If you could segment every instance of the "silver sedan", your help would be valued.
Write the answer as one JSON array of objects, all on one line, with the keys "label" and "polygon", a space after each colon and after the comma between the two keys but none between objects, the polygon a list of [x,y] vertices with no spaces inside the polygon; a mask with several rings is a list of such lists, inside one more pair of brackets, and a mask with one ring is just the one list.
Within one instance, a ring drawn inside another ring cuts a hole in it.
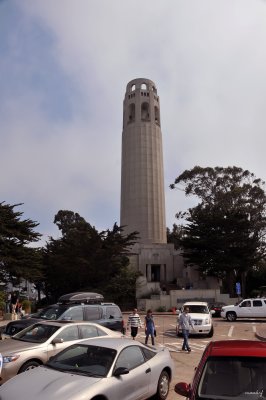
[{"label": "silver sedan", "polygon": [[0,341],[0,384],[2,384],[15,375],[36,367],[48,361],[49,358],[67,347],[84,339],[109,336],[116,337],[122,337],[121,333],[115,332],[108,329],[97,324],[88,322],[44,321],[30,326],[8,339]]},{"label": "silver sedan", "polygon": [[103,338],[86,340],[71,346],[51,358],[47,364],[21,374],[11,379],[0,388],[0,400],[13,400],[17,397],[21,400],[92,400],[96,399],[115,400],[119,399],[126,400],[144,400],[154,395],[157,400],[165,400],[168,394],[170,381],[173,375],[174,364],[168,349],[164,347],[153,348],[136,341],[124,338]]}]

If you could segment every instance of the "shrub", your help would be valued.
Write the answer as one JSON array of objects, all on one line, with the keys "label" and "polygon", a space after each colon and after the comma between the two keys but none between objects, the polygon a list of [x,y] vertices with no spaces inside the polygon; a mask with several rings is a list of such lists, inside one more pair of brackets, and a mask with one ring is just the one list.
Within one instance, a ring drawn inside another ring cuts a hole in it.
[{"label": "shrub", "polygon": [[27,313],[29,313],[31,310],[31,302],[29,300],[25,299],[22,301],[22,309]]},{"label": "shrub", "polygon": [[165,306],[161,306],[157,308],[156,311],[157,312],[165,312],[166,310]]}]

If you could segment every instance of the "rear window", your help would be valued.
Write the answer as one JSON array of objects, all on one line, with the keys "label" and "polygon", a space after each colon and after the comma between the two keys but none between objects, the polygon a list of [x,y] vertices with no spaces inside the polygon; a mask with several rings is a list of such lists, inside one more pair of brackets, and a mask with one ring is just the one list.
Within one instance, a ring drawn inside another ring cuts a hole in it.
[{"label": "rear window", "polygon": [[115,318],[116,319],[122,317],[122,316],[121,312],[119,308],[114,306],[110,306],[112,307],[106,307],[106,318],[109,319]]},{"label": "rear window", "polygon": [[76,306],[68,309],[60,318],[60,319],[65,320],[75,320],[80,321],[78,320],[83,320],[83,307],[81,306]]},{"label": "rear window", "polygon": [[262,301],[260,300],[254,300],[253,302],[253,306],[256,307],[262,307]]},{"label": "rear window", "polygon": [[94,321],[102,319],[102,309],[99,307],[85,307],[85,320],[92,321]]}]

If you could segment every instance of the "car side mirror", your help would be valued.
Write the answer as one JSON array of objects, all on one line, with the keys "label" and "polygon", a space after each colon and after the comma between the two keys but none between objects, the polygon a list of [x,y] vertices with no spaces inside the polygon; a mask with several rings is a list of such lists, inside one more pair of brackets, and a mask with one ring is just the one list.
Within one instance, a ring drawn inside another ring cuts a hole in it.
[{"label": "car side mirror", "polygon": [[61,338],[57,337],[59,338],[54,338],[51,343],[55,345],[55,344],[62,343],[65,341],[63,340],[65,339]]},{"label": "car side mirror", "polygon": [[129,369],[124,367],[119,367],[114,371],[113,375],[115,376],[119,376],[122,375],[127,374],[129,373]]},{"label": "car side mirror", "polygon": [[180,382],[176,384],[174,388],[175,392],[180,395],[185,397],[189,397],[190,395],[190,385],[184,382]]},{"label": "car side mirror", "polygon": [[210,312],[212,315],[215,314],[215,310],[211,310]]}]

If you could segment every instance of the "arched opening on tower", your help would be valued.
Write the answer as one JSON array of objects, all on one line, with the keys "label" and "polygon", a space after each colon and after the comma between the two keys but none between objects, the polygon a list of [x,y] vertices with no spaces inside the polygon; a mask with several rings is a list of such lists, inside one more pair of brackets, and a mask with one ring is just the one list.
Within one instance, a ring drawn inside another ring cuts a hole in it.
[{"label": "arched opening on tower", "polygon": [[154,107],[155,117],[155,121],[159,126],[160,124],[160,117],[159,110],[157,106]]},{"label": "arched opening on tower", "polygon": [[135,91],[136,87],[136,85],[134,84],[132,84],[131,89],[131,91]]},{"label": "arched opening on tower", "polygon": [[150,119],[149,107],[149,103],[145,102],[141,104],[141,120],[144,121],[149,121]]},{"label": "arched opening on tower", "polygon": [[129,122],[134,122],[135,120],[135,104],[133,103],[132,102],[129,106],[129,121],[127,122],[131,123]]},{"label": "arched opening on tower", "polygon": [[143,90],[147,90],[147,84],[146,83],[142,83],[141,86],[142,91]]},{"label": "arched opening on tower", "polygon": [[157,90],[155,86],[152,86],[152,88],[153,92],[157,94]]}]

